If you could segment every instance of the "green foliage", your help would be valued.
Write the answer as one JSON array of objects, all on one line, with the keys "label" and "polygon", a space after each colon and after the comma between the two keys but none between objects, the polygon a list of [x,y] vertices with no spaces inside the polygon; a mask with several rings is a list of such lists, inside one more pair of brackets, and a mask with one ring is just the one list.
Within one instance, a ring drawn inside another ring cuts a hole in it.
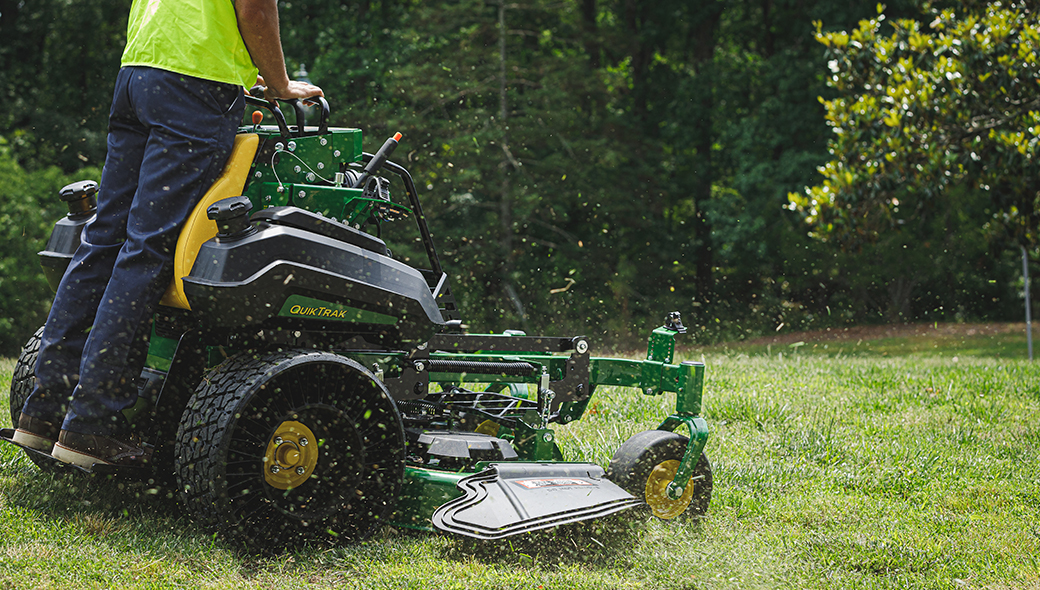
[{"label": "green foliage", "polygon": [[[944,181],[967,187],[956,196],[944,190],[910,194],[904,182],[878,214],[863,197],[863,215],[842,205],[829,208],[827,214],[878,239],[868,253],[809,240],[801,213],[788,210],[788,194],[814,182],[816,165],[826,161],[828,129],[818,95],[846,105],[826,64],[852,51],[850,43],[825,55],[813,36],[841,35],[814,29],[813,20],[846,30],[868,16],[866,33],[884,39],[874,6],[833,2],[683,1],[482,3],[466,0],[449,2],[312,0],[280,3],[283,44],[291,73],[304,64],[312,80],[324,88],[333,106],[333,124],[364,128],[368,152],[397,130],[405,135],[396,157],[414,173],[440,254],[468,325],[475,331],[521,328],[533,333],[578,333],[615,342],[643,332],[671,309],[681,310],[701,341],[736,339],[776,329],[869,321],[984,317],[1006,319],[1018,304],[1015,261],[1002,253],[1016,237],[1004,229],[1028,227],[1031,211],[1005,185],[1030,181],[1030,168],[1012,168],[1009,176],[984,183],[996,197],[980,199],[971,183]],[[68,172],[103,161],[107,106],[123,40],[128,1],[100,3],[80,0],[0,1],[0,92],[7,107],[0,115],[0,128],[20,166],[30,173],[56,164]],[[1016,135],[997,136],[1004,148],[975,152],[986,166],[1033,156],[1017,152]],[[410,234],[390,243],[405,258],[421,251]],[[888,16],[918,15],[914,0],[903,0],[885,10]],[[983,56],[1013,55],[1005,40],[985,45]],[[1017,85],[1010,65],[1004,75],[995,70],[984,82]],[[971,65],[963,78],[980,80],[988,68]],[[966,96],[959,101],[984,106],[983,97]],[[879,122],[870,133],[894,130]]]},{"label": "green foliage", "polygon": [[1037,245],[1040,205],[1040,86],[1035,75],[1040,67],[1040,15],[1027,3],[1013,2],[935,11],[926,25],[917,20],[897,19],[886,29],[884,13],[863,21],[851,32],[823,32],[817,22],[817,40],[828,48],[829,85],[840,95],[824,102],[833,135],[829,149],[833,159],[821,168],[825,181],[801,194],[790,194],[791,206],[802,212],[817,234],[861,243],[907,221],[941,214],[950,203],[943,195],[950,186],[965,185],[978,189],[991,206],[986,217],[1017,243]]},{"label": "green foliage", "polygon": [[104,160],[107,120],[115,77],[124,44],[130,0],[97,2],[89,0],[42,0],[26,3],[19,0],[0,0],[0,79],[0,131],[16,148],[15,154],[22,166],[29,170],[57,165],[69,173],[83,166],[101,166]]}]

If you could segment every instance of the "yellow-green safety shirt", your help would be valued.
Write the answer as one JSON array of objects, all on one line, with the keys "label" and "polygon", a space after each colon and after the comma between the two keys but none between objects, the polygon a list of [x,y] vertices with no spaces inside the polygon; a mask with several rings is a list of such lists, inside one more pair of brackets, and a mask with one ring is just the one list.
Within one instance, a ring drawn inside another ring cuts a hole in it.
[{"label": "yellow-green safety shirt", "polygon": [[233,0],[133,0],[128,23],[127,42],[121,61],[121,66],[147,66],[214,81],[240,85],[248,88],[256,84],[257,71],[239,31]]}]

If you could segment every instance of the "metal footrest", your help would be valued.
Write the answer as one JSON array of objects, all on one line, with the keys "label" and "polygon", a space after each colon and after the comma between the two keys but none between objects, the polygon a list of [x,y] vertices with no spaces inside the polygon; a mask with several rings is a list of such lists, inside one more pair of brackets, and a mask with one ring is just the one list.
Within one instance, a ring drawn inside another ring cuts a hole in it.
[{"label": "metal footrest", "polygon": [[19,444],[13,440],[15,430],[11,428],[0,429],[0,439],[19,447],[36,458],[51,461],[58,467],[77,470],[92,475],[121,476],[135,476],[147,471],[147,467],[135,467],[117,466],[105,464],[95,464],[89,469],[75,465],[65,463],[54,458],[51,454]]}]

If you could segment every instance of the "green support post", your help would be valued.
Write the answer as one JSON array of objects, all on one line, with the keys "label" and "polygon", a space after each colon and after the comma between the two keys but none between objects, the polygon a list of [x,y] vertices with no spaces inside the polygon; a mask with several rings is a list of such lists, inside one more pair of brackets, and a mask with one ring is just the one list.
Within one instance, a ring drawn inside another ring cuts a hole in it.
[{"label": "green support post", "polygon": [[685,361],[680,366],[676,404],[676,413],[670,415],[657,429],[674,432],[681,425],[686,425],[690,433],[688,445],[674,479],[668,486],[666,492],[669,498],[675,500],[681,497],[696,467],[708,437],[709,429],[706,421],[698,415],[701,409],[704,367],[703,363]]},{"label": "green support post", "polygon": [[685,361],[679,365],[676,379],[677,387],[676,412],[681,415],[700,415],[701,405],[704,375],[705,368],[703,363],[691,361]]},{"label": "green support post", "polygon": [[670,364],[672,361],[675,347],[674,336],[680,333],[676,330],[664,327],[659,327],[652,331],[648,344],[647,361],[654,361],[666,364]]}]

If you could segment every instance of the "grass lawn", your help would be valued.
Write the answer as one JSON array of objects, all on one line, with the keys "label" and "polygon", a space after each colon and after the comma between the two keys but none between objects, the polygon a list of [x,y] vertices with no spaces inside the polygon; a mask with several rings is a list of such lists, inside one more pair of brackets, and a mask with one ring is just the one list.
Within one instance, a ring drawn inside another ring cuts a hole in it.
[{"label": "grass lawn", "polygon": [[[166,493],[67,476],[60,479],[40,472],[10,444],[0,448],[0,588],[591,588],[658,588],[672,590],[711,588],[1040,588],[1040,361],[1032,364],[996,335],[987,342],[943,335],[937,326],[932,334],[834,340],[825,335],[796,335],[793,341],[762,342],[686,351],[691,358],[706,360],[705,415],[713,430],[707,449],[715,468],[714,496],[707,518],[693,522],[661,522],[637,514],[491,544],[386,529],[359,547],[296,548],[275,558],[244,555],[189,522]],[[654,426],[670,411],[671,397],[642,397],[637,392],[599,389],[584,420],[559,429],[565,456],[605,464],[615,448],[631,434]],[[6,397],[14,361],[0,361],[0,386]]]},{"label": "grass lawn", "polygon": [[[778,355],[793,354],[836,357],[861,356],[894,356],[919,355],[951,358],[955,356],[978,356],[1008,359],[1027,359],[1027,337],[1024,323],[991,324],[937,324],[862,326],[789,334],[779,332],[772,336],[712,347],[711,351],[755,355]],[[1033,326],[1034,358],[1040,358],[1040,330]]]}]

